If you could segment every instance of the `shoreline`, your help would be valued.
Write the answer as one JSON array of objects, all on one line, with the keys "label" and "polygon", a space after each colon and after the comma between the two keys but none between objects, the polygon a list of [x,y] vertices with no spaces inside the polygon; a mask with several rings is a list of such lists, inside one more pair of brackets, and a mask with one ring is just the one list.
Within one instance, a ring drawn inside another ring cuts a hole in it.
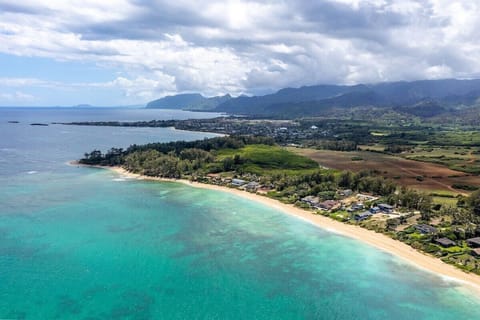
[{"label": "shoreline", "polygon": [[465,272],[434,257],[422,253],[414,249],[401,241],[395,240],[383,234],[379,233],[354,225],[346,224],[321,215],[316,215],[308,211],[289,204],[285,204],[270,198],[249,192],[227,187],[195,182],[183,179],[171,179],[146,176],[129,172],[121,167],[109,167],[95,166],[98,168],[104,168],[132,179],[152,181],[181,183],[193,187],[229,193],[250,200],[255,201],[267,206],[281,211],[281,212],[302,220],[324,230],[357,240],[400,258],[404,261],[416,267],[439,276],[445,281],[454,281],[473,289],[480,295],[480,277],[475,274]]}]

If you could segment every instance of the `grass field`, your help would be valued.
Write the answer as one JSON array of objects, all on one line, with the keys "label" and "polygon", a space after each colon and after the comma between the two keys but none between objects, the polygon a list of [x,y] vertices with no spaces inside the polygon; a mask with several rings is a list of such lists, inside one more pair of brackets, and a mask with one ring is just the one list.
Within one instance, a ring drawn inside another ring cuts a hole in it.
[{"label": "grass field", "polygon": [[297,174],[303,172],[311,172],[319,168],[319,166],[317,162],[309,158],[277,146],[259,145],[248,145],[240,149],[227,149],[219,150],[216,155],[218,160],[222,160],[228,157],[233,157],[237,154],[243,160],[242,169],[246,172],[255,173],[260,175],[281,173],[292,174]]},{"label": "grass field", "polygon": [[480,156],[475,149],[463,147],[440,147],[418,146],[407,153],[401,155],[408,159],[435,163],[443,165],[453,170],[476,174],[480,174]]},{"label": "grass field", "polygon": [[439,164],[411,160],[400,157],[375,152],[361,151],[348,152],[294,148],[288,148],[293,152],[306,156],[316,161],[321,165],[329,168],[341,170],[350,170],[356,172],[363,170],[377,170],[381,176],[393,179],[399,184],[421,190],[430,191],[448,191],[457,194],[464,194],[469,193],[464,190],[457,190],[451,187],[454,184],[480,185],[480,177],[451,169]]}]

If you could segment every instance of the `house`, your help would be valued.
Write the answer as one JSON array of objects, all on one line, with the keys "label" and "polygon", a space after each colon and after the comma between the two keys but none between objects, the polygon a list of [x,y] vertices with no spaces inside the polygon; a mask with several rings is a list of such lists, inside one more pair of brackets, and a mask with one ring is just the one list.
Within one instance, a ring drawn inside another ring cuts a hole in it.
[{"label": "house", "polygon": [[363,210],[364,208],[364,207],[363,203],[355,203],[353,204],[352,204],[350,208],[346,211],[352,212],[359,211],[359,210]]},{"label": "house", "polygon": [[245,180],[239,179],[232,179],[231,185],[236,186],[234,187],[239,187],[247,183]]},{"label": "house", "polygon": [[480,247],[480,237],[474,237],[476,238],[471,238],[466,240],[468,245],[471,247],[478,248]]},{"label": "house", "polygon": [[302,197],[301,201],[306,203],[313,207],[315,207],[319,204],[320,200],[319,197],[311,196],[307,196],[303,198]]},{"label": "house", "polygon": [[322,210],[327,210],[325,211],[331,210],[339,204],[339,202],[334,200],[327,200],[317,204],[315,207]]},{"label": "house", "polygon": [[245,190],[253,192],[257,191],[258,187],[259,189],[260,184],[257,182],[253,181],[248,183],[244,186]]},{"label": "house", "polygon": [[435,242],[436,243],[444,247],[448,247],[455,246],[456,244],[455,242],[447,238],[443,237],[443,238],[436,239]]},{"label": "house", "polygon": [[380,212],[382,210],[377,206],[373,207],[368,210],[373,214],[376,214]]},{"label": "house", "polygon": [[381,203],[383,204],[378,204],[378,208],[383,212],[388,213],[392,213],[394,208],[393,206],[387,204]]},{"label": "house", "polygon": [[476,249],[472,249],[471,252],[472,255],[478,257],[480,257],[480,248],[474,248]]},{"label": "house", "polygon": [[350,189],[344,189],[346,190],[342,190],[338,191],[338,193],[340,196],[347,197],[351,196],[353,193],[354,192]]},{"label": "house", "polygon": [[435,233],[437,232],[436,228],[435,228],[432,226],[424,224],[418,224],[420,225],[416,225],[415,228],[417,230],[421,233],[424,234],[430,234]]},{"label": "house", "polygon": [[365,212],[357,213],[355,214],[354,219],[357,221],[361,221],[366,219],[370,217],[373,214],[369,211],[363,211]]}]

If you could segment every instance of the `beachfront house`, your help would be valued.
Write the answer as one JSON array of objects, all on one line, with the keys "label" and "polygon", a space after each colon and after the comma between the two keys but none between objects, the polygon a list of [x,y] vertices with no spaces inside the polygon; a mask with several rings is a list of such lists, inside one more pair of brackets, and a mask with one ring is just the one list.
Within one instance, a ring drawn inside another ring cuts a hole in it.
[{"label": "beachfront house", "polygon": [[394,208],[393,206],[387,204],[381,203],[383,204],[378,204],[378,207],[382,212],[387,213],[392,213]]},{"label": "beachfront house", "polygon": [[301,201],[306,203],[308,204],[312,207],[317,207],[320,201],[319,197],[311,196],[307,196],[303,198],[302,197]]},{"label": "beachfront house", "polygon": [[443,247],[451,247],[456,245],[456,243],[450,239],[444,237],[442,238],[436,239],[435,242]]},{"label": "beachfront house", "polygon": [[416,230],[423,234],[432,234],[437,232],[437,229],[432,226],[424,224],[418,224],[420,225],[416,225],[415,228]]},{"label": "beachfront house", "polygon": [[245,180],[239,179],[232,179],[231,185],[235,187],[239,187],[247,183]]},{"label": "beachfront house", "polygon": [[252,181],[250,182],[249,182],[244,186],[245,190],[252,192],[258,191],[256,190],[259,188],[260,184],[258,182]]},{"label": "beachfront house", "polygon": [[468,245],[471,247],[478,248],[480,248],[480,237],[474,237],[476,238],[471,238],[466,240]]},{"label": "beachfront house", "polygon": [[369,211],[363,211],[365,212],[357,213],[354,215],[354,219],[357,221],[361,221],[366,219],[370,217],[371,215],[372,217],[372,213]]},{"label": "beachfront house", "polygon": [[327,211],[331,210],[335,208],[339,205],[339,202],[334,200],[327,200],[317,204],[315,207],[318,209]]}]

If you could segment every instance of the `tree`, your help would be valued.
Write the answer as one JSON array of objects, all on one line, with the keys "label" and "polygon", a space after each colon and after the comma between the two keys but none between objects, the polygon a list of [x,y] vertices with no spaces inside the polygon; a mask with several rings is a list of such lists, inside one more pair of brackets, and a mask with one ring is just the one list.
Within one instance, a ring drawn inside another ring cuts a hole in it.
[{"label": "tree", "polygon": [[466,201],[467,205],[471,208],[473,212],[476,216],[480,216],[480,190],[476,190],[478,191],[473,192],[467,199]]},{"label": "tree", "polygon": [[343,171],[340,175],[338,181],[338,183],[339,187],[346,188],[352,188],[353,180],[353,175],[351,171]]}]

